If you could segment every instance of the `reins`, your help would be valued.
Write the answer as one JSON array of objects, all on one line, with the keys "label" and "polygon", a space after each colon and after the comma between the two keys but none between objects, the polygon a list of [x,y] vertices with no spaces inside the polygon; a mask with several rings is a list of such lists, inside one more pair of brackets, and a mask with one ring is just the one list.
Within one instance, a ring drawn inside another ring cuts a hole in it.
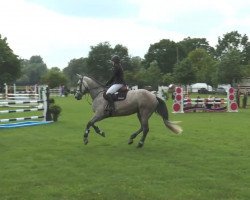
[{"label": "reins", "polygon": [[[92,106],[92,102],[90,102],[88,97],[90,96],[89,92],[88,95],[84,95],[86,99],[86,100],[90,106],[91,104]],[[101,93],[105,91],[106,90],[101,90],[101,91],[97,93],[97,96]],[[96,88],[91,88],[94,89],[98,89]]]}]

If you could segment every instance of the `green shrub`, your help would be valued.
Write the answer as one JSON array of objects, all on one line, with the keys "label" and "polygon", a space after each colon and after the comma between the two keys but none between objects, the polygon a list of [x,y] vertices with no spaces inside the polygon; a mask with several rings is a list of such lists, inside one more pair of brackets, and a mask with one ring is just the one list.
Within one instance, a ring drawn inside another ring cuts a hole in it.
[{"label": "green shrub", "polygon": [[58,121],[58,118],[62,110],[61,107],[55,104],[51,104],[53,105],[50,105],[49,109],[52,116],[52,118],[54,122]]}]

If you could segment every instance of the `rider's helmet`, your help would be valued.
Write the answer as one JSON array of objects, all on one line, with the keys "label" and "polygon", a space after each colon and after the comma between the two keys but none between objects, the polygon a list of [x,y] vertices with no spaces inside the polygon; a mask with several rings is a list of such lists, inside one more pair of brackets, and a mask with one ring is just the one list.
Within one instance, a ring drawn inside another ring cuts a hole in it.
[{"label": "rider's helmet", "polygon": [[120,57],[118,55],[114,55],[113,57],[112,55],[111,61],[115,63],[115,64],[119,64],[120,62]]}]

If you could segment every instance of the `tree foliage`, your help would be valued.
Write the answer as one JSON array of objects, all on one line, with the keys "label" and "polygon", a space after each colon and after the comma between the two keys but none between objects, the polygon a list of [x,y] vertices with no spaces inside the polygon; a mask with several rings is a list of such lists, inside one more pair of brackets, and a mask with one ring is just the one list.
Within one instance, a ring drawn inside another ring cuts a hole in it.
[{"label": "tree foliage", "polygon": [[159,67],[157,62],[155,61],[153,61],[150,65],[150,67],[144,72],[146,72],[145,77],[145,81],[146,85],[150,85],[151,86],[156,90],[157,90],[159,84],[160,85],[162,81],[161,75],[161,71]]},{"label": "tree foliage", "polygon": [[196,78],[195,69],[193,68],[191,60],[188,58],[186,58],[182,60],[182,61],[175,65],[174,70],[174,79],[176,83],[183,84],[190,84],[194,82],[195,82]]},{"label": "tree foliage", "polygon": [[64,73],[68,80],[69,85],[73,85],[76,84],[77,80],[78,80],[76,74],[81,74],[83,75],[87,73],[88,71],[87,62],[87,58],[81,58],[77,59],[72,59],[69,63],[67,67],[63,69],[63,73]]},{"label": "tree foliage", "polygon": [[189,38],[184,38],[183,40],[178,43],[179,48],[179,60],[183,60],[182,59],[187,57],[190,52],[195,50],[198,49],[203,49],[208,53],[211,55],[214,55],[215,51],[213,47],[211,47],[206,39],[207,38],[193,38],[187,37]]},{"label": "tree foliage", "polygon": [[127,84],[131,86],[136,85],[138,85],[138,79],[137,74],[142,68],[143,70],[142,60],[143,62],[142,58],[141,58],[137,56],[138,57],[134,57],[130,58],[128,62],[129,62],[129,67],[125,66],[125,71],[124,71],[126,82]]},{"label": "tree foliage", "polygon": [[2,38],[1,33],[0,36],[0,85],[2,85],[5,83],[9,84],[15,82],[16,79],[21,76],[21,71],[20,60],[19,60],[17,55],[14,54],[12,50],[9,46],[7,42],[7,38]]},{"label": "tree foliage", "polygon": [[109,79],[111,71],[112,66],[110,62],[109,62],[112,56],[116,54],[120,56],[122,62],[126,61],[128,57],[128,52],[127,48],[121,45],[115,45],[114,50],[108,42],[103,42],[105,43],[100,43],[96,46],[92,46],[87,61],[88,70],[87,70],[89,75],[93,76],[100,81],[105,82]]},{"label": "tree foliage", "polygon": [[232,50],[238,50],[240,53],[241,51],[242,58],[241,62],[243,63],[241,64],[248,64],[250,60],[250,44],[248,40],[248,38],[246,34],[242,35],[236,31],[233,31],[225,34],[224,34],[222,38],[220,37],[218,38],[218,42],[217,46],[216,53],[219,58],[223,57],[225,54],[229,53],[229,55]]},{"label": "tree foliage", "polygon": [[47,68],[46,64],[43,61],[42,57],[35,55],[37,56],[33,56],[28,60],[22,60],[21,65],[22,76],[17,80],[17,84],[22,85],[33,85],[41,83],[41,81],[42,77],[46,74],[48,69]]},{"label": "tree foliage", "polygon": [[244,68],[242,64],[241,63],[242,59],[242,55],[239,51],[235,49],[232,49],[229,51],[221,57],[221,61],[218,64],[218,79],[219,83],[227,83],[234,84],[235,82],[236,81],[241,79],[242,77],[244,72]]},{"label": "tree foliage", "polygon": [[173,71],[174,66],[177,62],[177,44],[173,41],[166,39],[164,39],[159,42],[151,45],[150,46],[148,51],[145,55],[145,64],[148,68],[153,61],[157,61],[158,65],[160,69],[163,73],[172,73]]},{"label": "tree foliage", "polygon": [[88,59],[87,61],[88,69],[88,73],[92,76],[93,76],[100,81],[104,82],[108,79],[111,68],[111,64],[108,61],[111,59],[112,51],[111,45],[107,42],[103,42],[105,43],[100,43],[96,46],[91,46],[91,50],[89,53]]},{"label": "tree foliage", "polygon": [[216,62],[213,57],[209,55],[207,51],[204,49],[199,48],[192,51],[188,54],[188,57],[191,62],[195,75],[195,82],[202,82],[207,83],[211,85],[213,85],[213,81],[215,80],[216,72]]},{"label": "tree foliage", "polygon": [[91,46],[88,57],[76,59],[74,58],[69,62],[68,66],[61,71],[55,68],[48,70],[46,65],[40,56],[33,56],[28,60],[23,59],[21,62],[8,46],[6,38],[2,39],[0,34],[0,83],[14,83],[21,73],[22,76],[17,80],[17,84],[27,85],[36,84],[41,82],[41,78],[52,87],[58,86],[66,83],[66,77],[70,86],[75,86],[77,80],[75,74],[86,74],[94,77],[101,82],[106,82],[110,77],[112,65],[109,61],[113,55],[120,55],[124,70],[125,80],[130,86],[135,85],[142,87],[150,85],[155,88],[162,84],[167,85],[174,82],[182,84],[190,84],[196,82],[205,82],[214,86],[218,83],[233,83],[239,80],[243,77],[250,77],[250,44],[246,34],[240,34],[236,31],[232,31],[218,38],[218,43],[215,48],[211,47],[205,38],[185,38],[181,41],[177,42],[167,39],[162,39],[158,42],[151,44],[143,59],[140,57],[131,57],[127,48],[121,44],[117,44],[113,47],[107,42],[100,43],[95,46]]},{"label": "tree foliage", "polygon": [[63,72],[61,72],[59,68],[55,67],[53,68],[51,68],[43,78],[43,83],[47,84],[50,88],[54,88],[59,86],[62,85],[66,85],[67,83],[67,79]]}]

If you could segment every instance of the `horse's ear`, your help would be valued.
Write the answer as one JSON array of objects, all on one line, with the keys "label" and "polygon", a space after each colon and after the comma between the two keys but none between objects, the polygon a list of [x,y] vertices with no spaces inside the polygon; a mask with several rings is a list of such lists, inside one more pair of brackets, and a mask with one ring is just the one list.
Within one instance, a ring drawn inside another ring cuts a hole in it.
[{"label": "horse's ear", "polygon": [[82,78],[82,75],[78,74],[76,74],[78,78]]}]

